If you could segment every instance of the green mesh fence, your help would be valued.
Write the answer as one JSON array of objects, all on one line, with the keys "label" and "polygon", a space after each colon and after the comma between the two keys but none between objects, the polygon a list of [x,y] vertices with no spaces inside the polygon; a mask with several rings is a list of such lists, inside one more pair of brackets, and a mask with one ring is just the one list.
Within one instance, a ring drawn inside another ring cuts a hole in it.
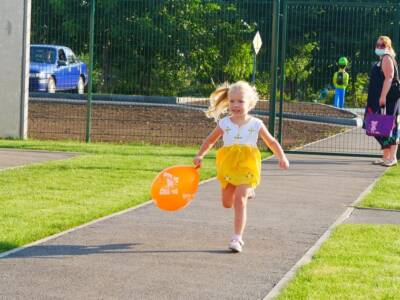
[{"label": "green mesh fence", "polygon": [[[306,120],[319,120],[325,123],[333,123],[347,125],[346,127],[334,128],[324,141],[310,145],[302,149],[306,151],[341,153],[374,154],[379,154],[379,147],[374,139],[365,136],[365,131],[356,127],[361,125],[367,98],[368,86],[368,74],[372,66],[378,59],[374,52],[375,44],[378,37],[382,35],[390,36],[393,40],[395,48],[399,43],[399,4],[343,2],[329,2],[287,1],[283,9],[286,19],[285,30],[287,42],[285,46],[286,53],[285,66],[286,79],[284,93],[288,108],[293,102],[302,101],[303,105],[298,106],[296,111],[285,111],[289,117]],[[346,89],[345,103],[344,107],[348,111],[332,109],[334,101],[335,88],[333,84],[333,75],[338,69],[338,61],[340,57],[346,57],[349,63],[346,69],[350,77],[349,84]],[[337,132],[337,129],[345,133],[335,136],[331,133]]]},{"label": "green mesh fence", "polygon": [[[397,47],[399,26],[398,6],[390,4],[375,3],[372,5],[364,3],[353,3],[311,2],[287,1],[287,11],[286,80],[286,100],[309,101],[317,101],[332,105],[332,80],[334,72],[338,70],[338,58],[345,56],[349,62],[347,69],[351,79],[347,88],[346,107],[365,107],[367,78],[373,62],[378,58],[374,53],[374,49],[377,38],[381,35],[391,36]],[[328,89],[328,94],[324,93],[323,89]]]},{"label": "green mesh fence", "polygon": [[[29,132],[31,138],[48,139],[72,139],[85,140],[88,91],[88,75],[81,69],[89,64],[90,35],[94,37],[93,73],[90,78],[93,84],[93,107],[90,136],[92,141],[142,142],[180,144],[199,144],[215,125],[212,120],[206,119],[202,111],[207,105],[207,97],[219,85],[226,81],[252,80],[253,64],[252,40],[259,30],[263,43],[257,58],[256,86],[262,98],[253,113],[268,124],[269,96],[271,92],[271,47],[276,41],[272,41],[273,1],[249,0],[235,1],[165,0],[95,0],[94,32],[90,32],[91,0],[32,0],[31,43],[40,49],[30,59],[39,61],[37,74],[30,74]],[[286,37],[285,44],[280,47],[279,55],[285,54],[285,82],[277,98],[282,95],[284,101],[282,131],[283,143],[286,149],[292,149],[327,137],[325,144],[315,143],[311,151],[366,154],[379,153],[373,139],[365,139],[362,129],[357,128],[357,114],[362,115],[362,108],[365,104],[369,69],[376,58],[373,53],[374,44],[378,35],[389,35],[398,46],[399,13],[397,4],[349,2],[281,1],[280,18],[286,20],[280,24]],[[333,93],[332,77],[337,68],[336,62],[341,55],[348,57],[350,80],[346,97],[346,107],[349,111],[335,109],[331,106]],[[54,67],[46,67],[40,60],[45,60],[47,50],[53,50]],[[356,136],[338,142],[330,137],[344,132]],[[60,49],[64,51],[66,62],[60,62]],[[74,70],[74,65],[81,65],[79,72]],[[54,45],[69,47],[53,49]]]},{"label": "green mesh fence", "polygon": [[[262,13],[271,11],[271,1],[197,1],[175,0],[164,1],[110,0],[96,0],[94,40],[94,72],[92,77],[94,97],[91,139],[106,141],[141,141],[159,143],[198,144],[216,124],[205,118],[202,110],[207,104],[206,99],[216,87],[226,81],[250,80],[253,69],[253,52],[251,44],[255,33],[259,31],[265,44],[270,44],[271,14]],[[33,12],[31,40],[33,44],[66,45],[74,51],[78,59],[89,64],[89,35],[90,1],[33,0],[32,6]],[[74,92],[39,93],[31,89],[30,136],[37,138],[65,138],[84,139],[86,114],[85,95],[80,97]],[[256,80],[258,88],[264,96],[268,95],[269,47],[263,47],[258,55]],[[265,116],[266,103],[261,106]]]},{"label": "green mesh fence", "polygon": [[[90,8],[87,1],[54,1],[50,0],[42,1],[32,0],[31,26],[30,77],[30,85],[28,136],[32,138],[45,139],[84,139],[85,133],[86,111],[86,95],[79,95],[77,87],[82,74],[86,91],[88,79],[87,70],[80,70],[83,61],[87,69],[89,46],[89,24]],[[70,52],[68,57],[65,46],[75,55],[74,58]]]}]

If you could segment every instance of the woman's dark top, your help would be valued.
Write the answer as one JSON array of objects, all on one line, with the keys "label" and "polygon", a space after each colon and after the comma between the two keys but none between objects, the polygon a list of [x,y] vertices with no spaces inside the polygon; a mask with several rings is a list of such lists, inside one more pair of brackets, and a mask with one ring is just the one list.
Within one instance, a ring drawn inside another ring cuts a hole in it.
[{"label": "woman's dark top", "polygon": [[[381,67],[381,59],[379,62],[375,63],[371,70],[370,74],[367,103],[366,112],[380,113],[381,109],[379,105],[379,101],[385,78],[383,71]],[[386,99],[386,115],[398,115],[398,108],[396,104],[398,100],[392,93],[388,92]],[[391,146],[396,144],[398,129],[397,131],[398,124],[396,119],[396,125],[394,129],[391,137],[375,137],[383,149]],[[394,64],[395,71],[394,78],[398,78],[398,71],[397,64],[393,57],[390,56]]]}]

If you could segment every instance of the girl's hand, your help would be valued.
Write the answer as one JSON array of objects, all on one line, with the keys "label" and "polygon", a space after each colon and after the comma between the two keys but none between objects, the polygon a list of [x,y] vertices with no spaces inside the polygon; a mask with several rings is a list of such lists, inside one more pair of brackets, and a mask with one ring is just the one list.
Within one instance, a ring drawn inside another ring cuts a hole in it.
[{"label": "girl's hand", "polygon": [[193,160],[193,164],[197,167],[201,167],[202,159],[202,157],[200,156],[195,156]]},{"label": "girl's hand", "polygon": [[288,159],[285,157],[279,161],[279,167],[282,169],[288,169],[290,164],[289,163]]},{"label": "girl's hand", "polygon": [[380,107],[384,107],[386,104],[386,98],[380,97],[379,101],[379,105]]}]

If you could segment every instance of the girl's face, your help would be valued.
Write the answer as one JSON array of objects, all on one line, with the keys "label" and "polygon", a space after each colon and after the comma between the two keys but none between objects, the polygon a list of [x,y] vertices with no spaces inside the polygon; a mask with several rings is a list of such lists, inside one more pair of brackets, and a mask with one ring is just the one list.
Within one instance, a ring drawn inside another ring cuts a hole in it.
[{"label": "girl's face", "polygon": [[243,116],[247,114],[249,110],[249,102],[243,99],[243,94],[240,90],[236,89],[229,94],[229,110],[232,116]]}]

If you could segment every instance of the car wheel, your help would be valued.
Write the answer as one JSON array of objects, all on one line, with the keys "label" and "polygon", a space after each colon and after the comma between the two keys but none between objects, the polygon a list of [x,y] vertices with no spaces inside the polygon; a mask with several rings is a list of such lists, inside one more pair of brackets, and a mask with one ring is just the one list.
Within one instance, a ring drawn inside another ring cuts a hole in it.
[{"label": "car wheel", "polygon": [[55,81],[53,77],[50,77],[48,81],[47,88],[47,92],[50,93],[55,93],[56,91],[56,85]]},{"label": "car wheel", "polygon": [[77,84],[77,88],[76,89],[78,94],[84,94],[85,84],[84,80],[82,76],[80,76]]}]

